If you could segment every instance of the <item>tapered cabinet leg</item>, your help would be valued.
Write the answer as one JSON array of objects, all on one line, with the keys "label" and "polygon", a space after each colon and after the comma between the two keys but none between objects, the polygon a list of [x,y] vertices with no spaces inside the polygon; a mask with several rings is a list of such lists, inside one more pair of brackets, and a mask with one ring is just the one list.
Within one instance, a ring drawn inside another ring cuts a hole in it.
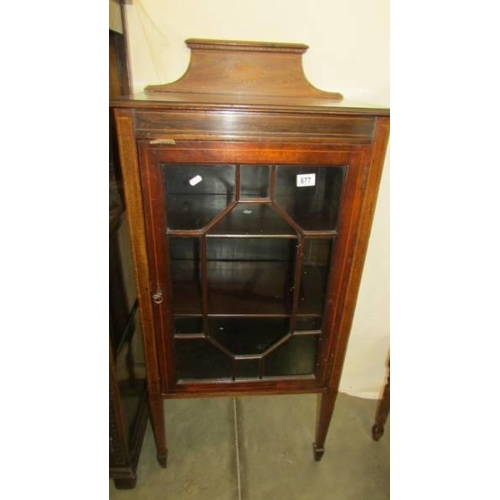
[{"label": "tapered cabinet leg", "polygon": [[325,443],[337,395],[337,391],[324,390],[324,392],[318,395],[316,430],[315,441],[313,445],[314,457],[314,461],[320,461],[324,454],[325,450]]},{"label": "tapered cabinet leg", "polygon": [[164,420],[163,399],[159,396],[154,396],[149,398],[150,415],[152,426],[157,452],[157,460],[161,467],[166,468],[167,464],[167,452]]},{"label": "tapered cabinet leg", "polygon": [[384,428],[389,414],[390,408],[390,376],[389,374],[387,380],[382,397],[379,401],[378,404],[375,418],[375,422],[372,428],[372,436],[375,441],[377,441],[381,438],[384,433]]}]

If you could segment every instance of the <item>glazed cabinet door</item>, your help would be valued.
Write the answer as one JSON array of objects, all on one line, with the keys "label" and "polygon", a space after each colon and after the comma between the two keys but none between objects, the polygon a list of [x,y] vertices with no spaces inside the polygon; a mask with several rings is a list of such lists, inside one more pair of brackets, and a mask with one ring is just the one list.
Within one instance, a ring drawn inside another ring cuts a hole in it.
[{"label": "glazed cabinet door", "polygon": [[356,218],[357,196],[361,181],[362,152],[354,148],[331,147],[200,142],[165,145],[139,141],[143,195],[146,218],[156,327],[165,392],[174,392],[193,385],[242,387],[251,382],[271,387],[275,384],[320,386],[325,376],[325,362],[335,337],[335,315],[341,299],[342,271],[348,251],[351,230]]}]

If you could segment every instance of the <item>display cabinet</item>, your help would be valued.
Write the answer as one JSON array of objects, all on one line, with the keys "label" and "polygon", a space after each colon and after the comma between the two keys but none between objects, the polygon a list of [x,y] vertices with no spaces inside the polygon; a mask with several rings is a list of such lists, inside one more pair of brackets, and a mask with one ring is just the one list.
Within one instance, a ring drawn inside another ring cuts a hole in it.
[{"label": "display cabinet", "polygon": [[165,467],[167,456],[162,399],[227,395],[317,393],[319,401],[314,446],[314,459],[321,459],[338,388],[368,240],[389,131],[389,110],[346,103],[340,94],[318,90],[305,79],[301,59],[308,46],[296,44],[189,39],[191,62],[185,75],[177,82],[149,87],[141,94],[112,101],[116,120],[134,259],[146,360],[150,411],[159,462]]}]

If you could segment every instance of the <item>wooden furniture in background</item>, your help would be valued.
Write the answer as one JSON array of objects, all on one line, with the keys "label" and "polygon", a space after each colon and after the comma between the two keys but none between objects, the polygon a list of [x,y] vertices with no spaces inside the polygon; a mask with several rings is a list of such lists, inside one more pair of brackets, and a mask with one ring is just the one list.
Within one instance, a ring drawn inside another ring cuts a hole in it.
[{"label": "wooden furniture in background", "polygon": [[387,367],[388,371],[386,384],[385,384],[382,396],[378,402],[376,411],[375,422],[372,428],[372,435],[373,439],[377,441],[381,438],[384,433],[385,424],[389,415],[390,409],[390,360],[388,360],[388,365]]},{"label": "wooden furniture in background", "polygon": [[148,417],[146,374],[141,334],[137,314],[138,302],[130,286],[132,269],[127,231],[124,222],[124,212],[118,190],[110,188],[110,228],[109,251],[110,321],[109,336],[109,476],[114,479],[116,488],[134,488],[137,479],[136,470]]},{"label": "wooden furniture in background", "polygon": [[343,101],[341,94],[315,89],[304,77],[301,57],[308,47],[301,44],[249,42],[191,39],[186,42],[192,52],[187,74],[172,84],[150,86],[142,95],[113,100],[134,258],[147,368],[150,411],[159,464],[166,467],[167,457],[163,409],[163,398],[265,394],[318,393],[318,406],[314,458],[320,460],[325,450],[325,441],[337,394],[369,236],[389,132],[389,109],[355,106]]},{"label": "wooden furniture in background", "polygon": [[[111,100],[117,97],[130,94],[130,83],[127,45],[127,41],[123,19],[121,3],[117,0],[110,0],[110,18],[109,41],[109,96]],[[118,154],[116,130],[114,119],[114,114],[110,111],[109,118],[109,166],[110,182],[117,182],[117,186],[121,187],[121,172]]]},{"label": "wooden furniture in background", "polygon": [[[137,479],[136,469],[147,421],[148,413],[146,375],[141,334],[137,315],[138,303],[135,291],[129,238],[125,220],[125,210],[120,163],[117,148],[114,115],[110,113],[109,140],[110,149],[109,160],[109,411],[109,476],[114,479],[116,488],[134,488]],[[109,90],[110,98],[114,98],[129,92],[129,83],[125,33],[109,29]]]}]

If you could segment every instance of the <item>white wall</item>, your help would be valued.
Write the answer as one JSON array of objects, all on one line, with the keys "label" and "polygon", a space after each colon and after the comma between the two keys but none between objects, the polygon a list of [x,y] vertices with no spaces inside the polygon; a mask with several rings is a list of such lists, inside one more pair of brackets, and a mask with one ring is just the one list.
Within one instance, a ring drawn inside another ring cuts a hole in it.
[{"label": "white wall", "polygon": [[123,33],[123,27],[121,9],[119,0],[109,0],[109,29],[119,33]]},{"label": "white wall", "polygon": [[[135,92],[140,91],[148,84],[164,83],[176,80],[186,71],[190,50],[183,44],[186,38],[205,38],[274,41],[306,43],[310,48],[303,57],[305,73],[312,84],[324,90],[339,91],[348,99],[360,100],[389,107],[389,0],[250,0],[128,0],[125,10],[129,41],[132,87]],[[344,392],[365,397],[377,397],[384,381],[386,359],[389,346],[389,162],[387,158],[385,166],[363,278],[340,389]]]}]

